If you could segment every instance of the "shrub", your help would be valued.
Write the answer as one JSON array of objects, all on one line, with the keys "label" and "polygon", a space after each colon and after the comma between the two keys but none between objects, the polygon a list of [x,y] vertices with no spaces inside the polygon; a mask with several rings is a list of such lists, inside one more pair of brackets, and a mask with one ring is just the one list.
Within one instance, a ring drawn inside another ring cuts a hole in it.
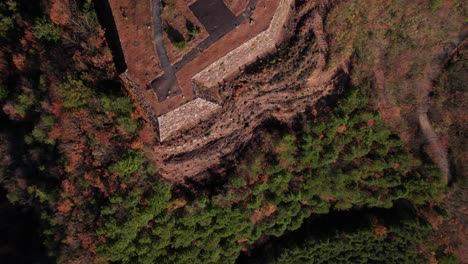
[{"label": "shrub", "polygon": [[0,16],[0,37],[7,39],[7,37],[9,33],[14,27],[14,23],[12,17],[6,17]]},{"label": "shrub", "polygon": [[44,44],[46,44],[55,43],[59,41],[61,36],[61,31],[59,27],[58,27],[50,21],[45,19],[46,18],[42,18],[37,21],[33,28],[33,33],[36,38]]},{"label": "shrub", "polygon": [[180,50],[181,50],[185,49],[186,45],[186,41],[183,35],[175,28],[170,25],[171,24],[166,23],[165,28],[165,30],[171,42],[174,46]]},{"label": "shrub", "polygon": [[129,176],[134,173],[141,172],[143,172],[144,168],[143,166],[144,162],[144,158],[142,154],[135,151],[128,151],[118,162],[110,167],[110,171],[120,176]]},{"label": "shrub", "polygon": [[184,50],[186,47],[186,41],[184,40],[176,42],[173,43],[175,47],[179,49],[180,50]]},{"label": "shrub", "polygon": [[15,109],[18,113],[20,115],[23,117],[25,117],[28,110],[34,105],[34,101],[32,96],[24,94],[20,94],[18,98],[18,102],[14,105]]},{"label": "shrub", "polygon": [[0,102],[4,101],[8,96],[8,91],[5,85],[3,85],[0,81]]},{"label": "shrub", "polygon": [[186,27],[189,32],[190,36],[193,38],[197,37],[198,36],[200,32],[200,28],[193,24],[190,20],[186,19]]},{"label": "shrub", "polygon": [[14,30],[15,26],[14,18],[18,10],[17,9],[17,4],[15,1],[9,0],[5,0],[7,1],[2,1],[0,4],[0,38],[7,39],[9,39],[10,35],[10,33]]},{"label": "shrub", "polygon": [[18,193],[14,192],[9,192],[6,196],[6,197],[10,203],[14,204],[18,202],[19,201],[19,197]]},{"label": "shrub", "polygon": [[132,110],[133,112],[133,104],[130,98],[126,97],[106,97],[108,96],[101,98],[101,103],[104,110],[108,112],[112,112],[116,114],[129,114]]},{"label": "shrub", "polygon": [[434,12],[438,9],[442,2],[442,0],[431,0],[431,8],[432,12]]},{"label": "shrub", "polygon": [[132,134],[136,133],[138,129],[138,120],[132,118],[126,117],[120,117],[116,119],[118,124],[125,132]]},{"label": "shrub", "polygon": [[63,101],[65,108],[80,108],[86,106],[89,102],[93,94],[91,89],[85,86],[82,80],[72,78],[71,76],[67,76],[64,82],[59,85],[59,93]]},{"label": "shrub", "polygon": [[31,144],[34,140],[37,142],[45,144],[53,145],[55,144],[55,140],[51,138],[48,137],[48,133],[52,127],[55,121],[55,119],[53,115],[42,115],[41,118],[40,122],[35,126],[31,134],[31,136],[27,136],[26,135],[25,140],[27,144]]}]

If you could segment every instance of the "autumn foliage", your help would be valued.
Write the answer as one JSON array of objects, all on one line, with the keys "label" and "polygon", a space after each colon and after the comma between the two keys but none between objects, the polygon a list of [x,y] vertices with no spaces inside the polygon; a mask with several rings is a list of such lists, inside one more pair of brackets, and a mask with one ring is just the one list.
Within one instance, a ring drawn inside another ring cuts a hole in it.
[{"label": "autumn foliage", "polygon": [[50,13],[49,15],[51,20],[56,24],[60,26],[63,26],[69,23],[69,22],[71,15],[70,5],[68,0],[52,0],[50,4]]},{"label": "autumn foliage", "polygon": [[[111,55],[106,45],[105,32],[99,25],[91,0],[76,1],[58,0],[27,2],[32,6],[22,6],[25,2],[8,0],[0,4],[0,104],[10,131],[0,133],[0,179],[9,202],[23,206],[31,206],[38,215],[47,249],[58,263],[234,263],[241,252],[270,236],[279,237],[300,227],[309,216],[366,207],[389,208],[402,199],[417,206],[440,200],[442,187],[438,179],[439,171],[413,155],[383,121],[387,116],[370,109],[365,87],[350,87],[331,111],[322,113],[313,112],[313,119],[306,119],[298,131],[285,127],[281,132],[264,135],[270,140],[255,142],[261,146],[238,157],[239,167],[216,171],[221,180],[219,184],[192,182],[180,187],[163,181],[153,161],[163,158],[154,156],[156,132],[141,119],[132,101],[116,78]],[[365,229],[349,235],[345,231],[329,236],[331,240],[308,243],[300,249],[281,253],[280,263],[293,263],[297,252],[305,251],[312,256],[327,256],[328,263],[346,263],[353,254],[370,261],[371,243],[379,246],[378,254],[385,254],[384,246],[405,246],[404,260],[415,260],[416,238],[404,236],[405,232],[421,237],[429,228],[413,219],[398,226],[376,217]],[[365,249],[355,254],[352,244],[356,242]],[[35,9],[27,18],[21,17],[25,10]],[[397,255],[395,264],[404,262]]]}]

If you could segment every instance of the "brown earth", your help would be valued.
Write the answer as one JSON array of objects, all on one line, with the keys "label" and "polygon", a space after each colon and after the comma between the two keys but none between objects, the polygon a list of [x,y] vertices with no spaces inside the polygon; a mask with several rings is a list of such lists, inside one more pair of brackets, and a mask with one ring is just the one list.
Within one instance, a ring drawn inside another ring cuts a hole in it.
[{"label": "brown earth", "polygon": [[[197,46],[201,42],[208,37],[208,33],[189,8],[189,5],[194,1],[188,0],[176,0],[172,1],[168,1],[168,3],[162,10],[162,14],[163,26],[166,22],[168,23],[182,34],[187,43],[185,49],[180,50],[172,44],[166,32],[164,32],[164,41],[166,49],[170,61],[173,65],[178,61],[187,53],[193,48]],[[189,31],[186,26],[186,19],[191,22],[200,29],[200,33],[196,37],[192,37],[189,33]]]},{"label": "brown earth", "polygon": [[224,2],[229,9],[237,16],[238,15],[243,11],[244,11],[248,4],[249,0],[224,0]]},{"label": "brown earth", "polygon": [[152,23],[151,6],[149,1],[118,0],[120,1],[109,1],[117,28],[119,32],[119,36],[128,69],[128,73],[137,84],[144,89],[155,79],[162,74],[162,70],[160,66],[158,57],[153,44]]}]

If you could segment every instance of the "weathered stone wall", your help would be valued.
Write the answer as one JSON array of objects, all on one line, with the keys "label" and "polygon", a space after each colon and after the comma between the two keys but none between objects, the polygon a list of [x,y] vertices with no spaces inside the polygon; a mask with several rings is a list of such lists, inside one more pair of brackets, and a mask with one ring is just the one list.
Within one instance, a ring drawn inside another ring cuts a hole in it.
[{"label": "weathered stone wall", "polygon": [[160,140],[163,141],[176,133],[195,125],[201,121],[205,120],[209,118],[221,108],[221,106],[211,102],[204,100],[200,98],[197,98],[183,105],[168,113],[163,115],[158,118],[160,136]]}]

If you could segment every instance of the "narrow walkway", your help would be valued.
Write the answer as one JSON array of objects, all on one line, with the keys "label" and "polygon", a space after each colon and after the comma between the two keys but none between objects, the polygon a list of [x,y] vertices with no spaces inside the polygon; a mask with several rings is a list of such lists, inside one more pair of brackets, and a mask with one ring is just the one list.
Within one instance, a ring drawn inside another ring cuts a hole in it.
[{"label": "narrow walkway", "polygon": [[153,28],[154,40],[155,48],[157,52],[164,75],[152,82],[151,86],[155,91],[157,95],[159,101],[165,100],[170,96],[178,95],[181,91],[178,84],[174,69],[171,64],[165,48],[163,34],[163,28],[161,14],[161,0],[152,0],[152,6]]}]

